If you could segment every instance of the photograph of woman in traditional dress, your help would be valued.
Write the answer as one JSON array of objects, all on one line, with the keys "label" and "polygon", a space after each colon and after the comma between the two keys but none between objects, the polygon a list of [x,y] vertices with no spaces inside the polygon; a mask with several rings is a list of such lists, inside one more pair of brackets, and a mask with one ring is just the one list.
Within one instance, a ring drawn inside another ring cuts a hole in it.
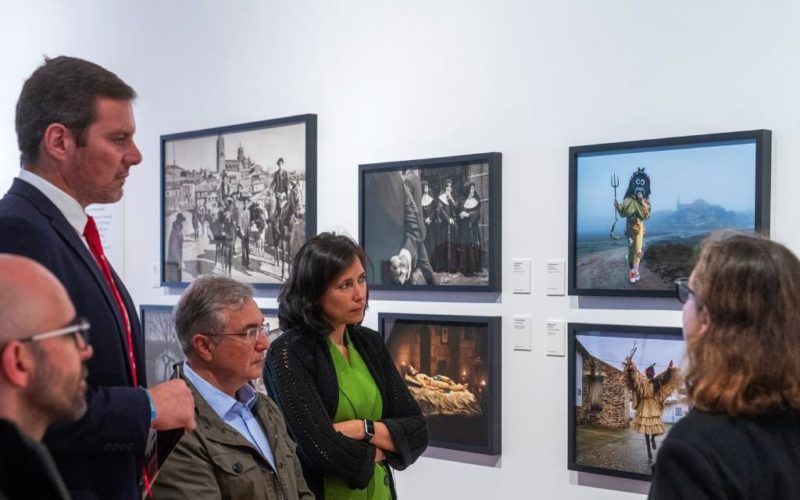
[{"label": "photograph of woman in traditional dress", "polygon": [[460,205],[459,220],[459,269],[464,276],[471,276],[483,270],[483,259],[482,240],[480,226],[480,207],[481,199],[476,190],[474,182],[469,182],[467,186],[464,198]]}]

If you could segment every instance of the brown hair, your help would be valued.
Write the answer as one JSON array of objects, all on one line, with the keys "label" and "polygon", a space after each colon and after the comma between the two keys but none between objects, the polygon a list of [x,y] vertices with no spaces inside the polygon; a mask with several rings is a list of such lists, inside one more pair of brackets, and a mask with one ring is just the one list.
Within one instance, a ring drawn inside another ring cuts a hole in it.
[{"label": "brown hair", "polygon": [[800,411],[800,294],[800,261],[792,252],[782,245],[757,235],[727,231],[714,234],[704,242],[693,274],[697,313],[707,315],[709,328],[686,339],[688,367],[685,378],[689,394],[695,405],[701,410],[722,412],[732,415],[759,415],[776,411]]},{"label": "brown hair", "polygon": [[74,57],[60,56],[52,59],[46,58],[44,64],[37,68],[23,85],[17,104],[15,121],[21,164],[24,167],[38,161],[39,145],[48,126],[53,123],[60,123],[75,133],[79,147],[83,145],[83,131],[96,120],[96,98],[105,98],[130,101],[136,97],[135,91],[115,74],[96,64]]}]

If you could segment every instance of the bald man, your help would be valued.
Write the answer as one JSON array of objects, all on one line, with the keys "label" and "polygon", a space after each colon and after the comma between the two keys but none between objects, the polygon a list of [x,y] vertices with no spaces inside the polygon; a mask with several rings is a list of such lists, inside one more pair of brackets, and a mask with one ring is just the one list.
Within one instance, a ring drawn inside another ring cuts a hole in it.
[{"label": "bald man", "polygon": [[0,472],[0,498],[69,498],[69,494],[46,448],[39,443],[50,424],[62,421],[73,421],[82,417],[86,411],[87,370],[84,364],[92,355],[92,348],[87,342],[89,325],[78,317],[65,289],[55,276],[42,266],[29,258],[0,253]]}]

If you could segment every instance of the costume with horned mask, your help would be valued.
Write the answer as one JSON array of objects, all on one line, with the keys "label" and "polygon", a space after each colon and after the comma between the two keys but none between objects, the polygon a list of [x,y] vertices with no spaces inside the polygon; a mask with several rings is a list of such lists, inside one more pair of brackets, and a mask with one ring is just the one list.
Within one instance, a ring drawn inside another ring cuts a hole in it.
[{"label": "costume with horned mask", "polygon": [[644,167],[639,167],[632,175],[623,200],[619,204],[615,199],[614,204],[620,216],[626,217],[626,235],[628,243],[628,253],[627,260],[629,268],[628,276],[631,283],[636,283],[640,280],[639,265],[643,255],[643,246],[645,230],[644,221],[650,218],[651,208],[649,198],[651,192],[650,187],[650,178],[644,171]]}]

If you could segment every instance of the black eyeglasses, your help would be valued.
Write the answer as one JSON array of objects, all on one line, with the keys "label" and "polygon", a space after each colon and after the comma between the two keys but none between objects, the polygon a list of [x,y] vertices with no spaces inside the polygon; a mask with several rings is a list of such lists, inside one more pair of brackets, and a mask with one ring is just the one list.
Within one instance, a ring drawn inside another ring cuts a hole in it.
[{"label": "black eyeglasses", "polygon": [[267,334],[267,325],[262,323],[261,325],[250,327],[240,333],[210,333],[204,334],[211,336],[226,337],[231,336],[242,337],[246,342],[251,343],[255,343],[261,333]]},{"label": "black eyeglasses", "polygon": [[680,278],[674,281],[675,285],[676,295],[678,299],[681,303],[685,303],[689,300],[690,296],[695,296],[694,291],[688,286],[689,278]]},{"label": "black eyeglasses", "polygon": [[90,323],[84,317],[76,317],[66,326],[62,328],[41,333],[20,339],[21,342],[34,342],[65,335],[71,334],[78,350],[83,351],[87,349],[90,341]]}]

